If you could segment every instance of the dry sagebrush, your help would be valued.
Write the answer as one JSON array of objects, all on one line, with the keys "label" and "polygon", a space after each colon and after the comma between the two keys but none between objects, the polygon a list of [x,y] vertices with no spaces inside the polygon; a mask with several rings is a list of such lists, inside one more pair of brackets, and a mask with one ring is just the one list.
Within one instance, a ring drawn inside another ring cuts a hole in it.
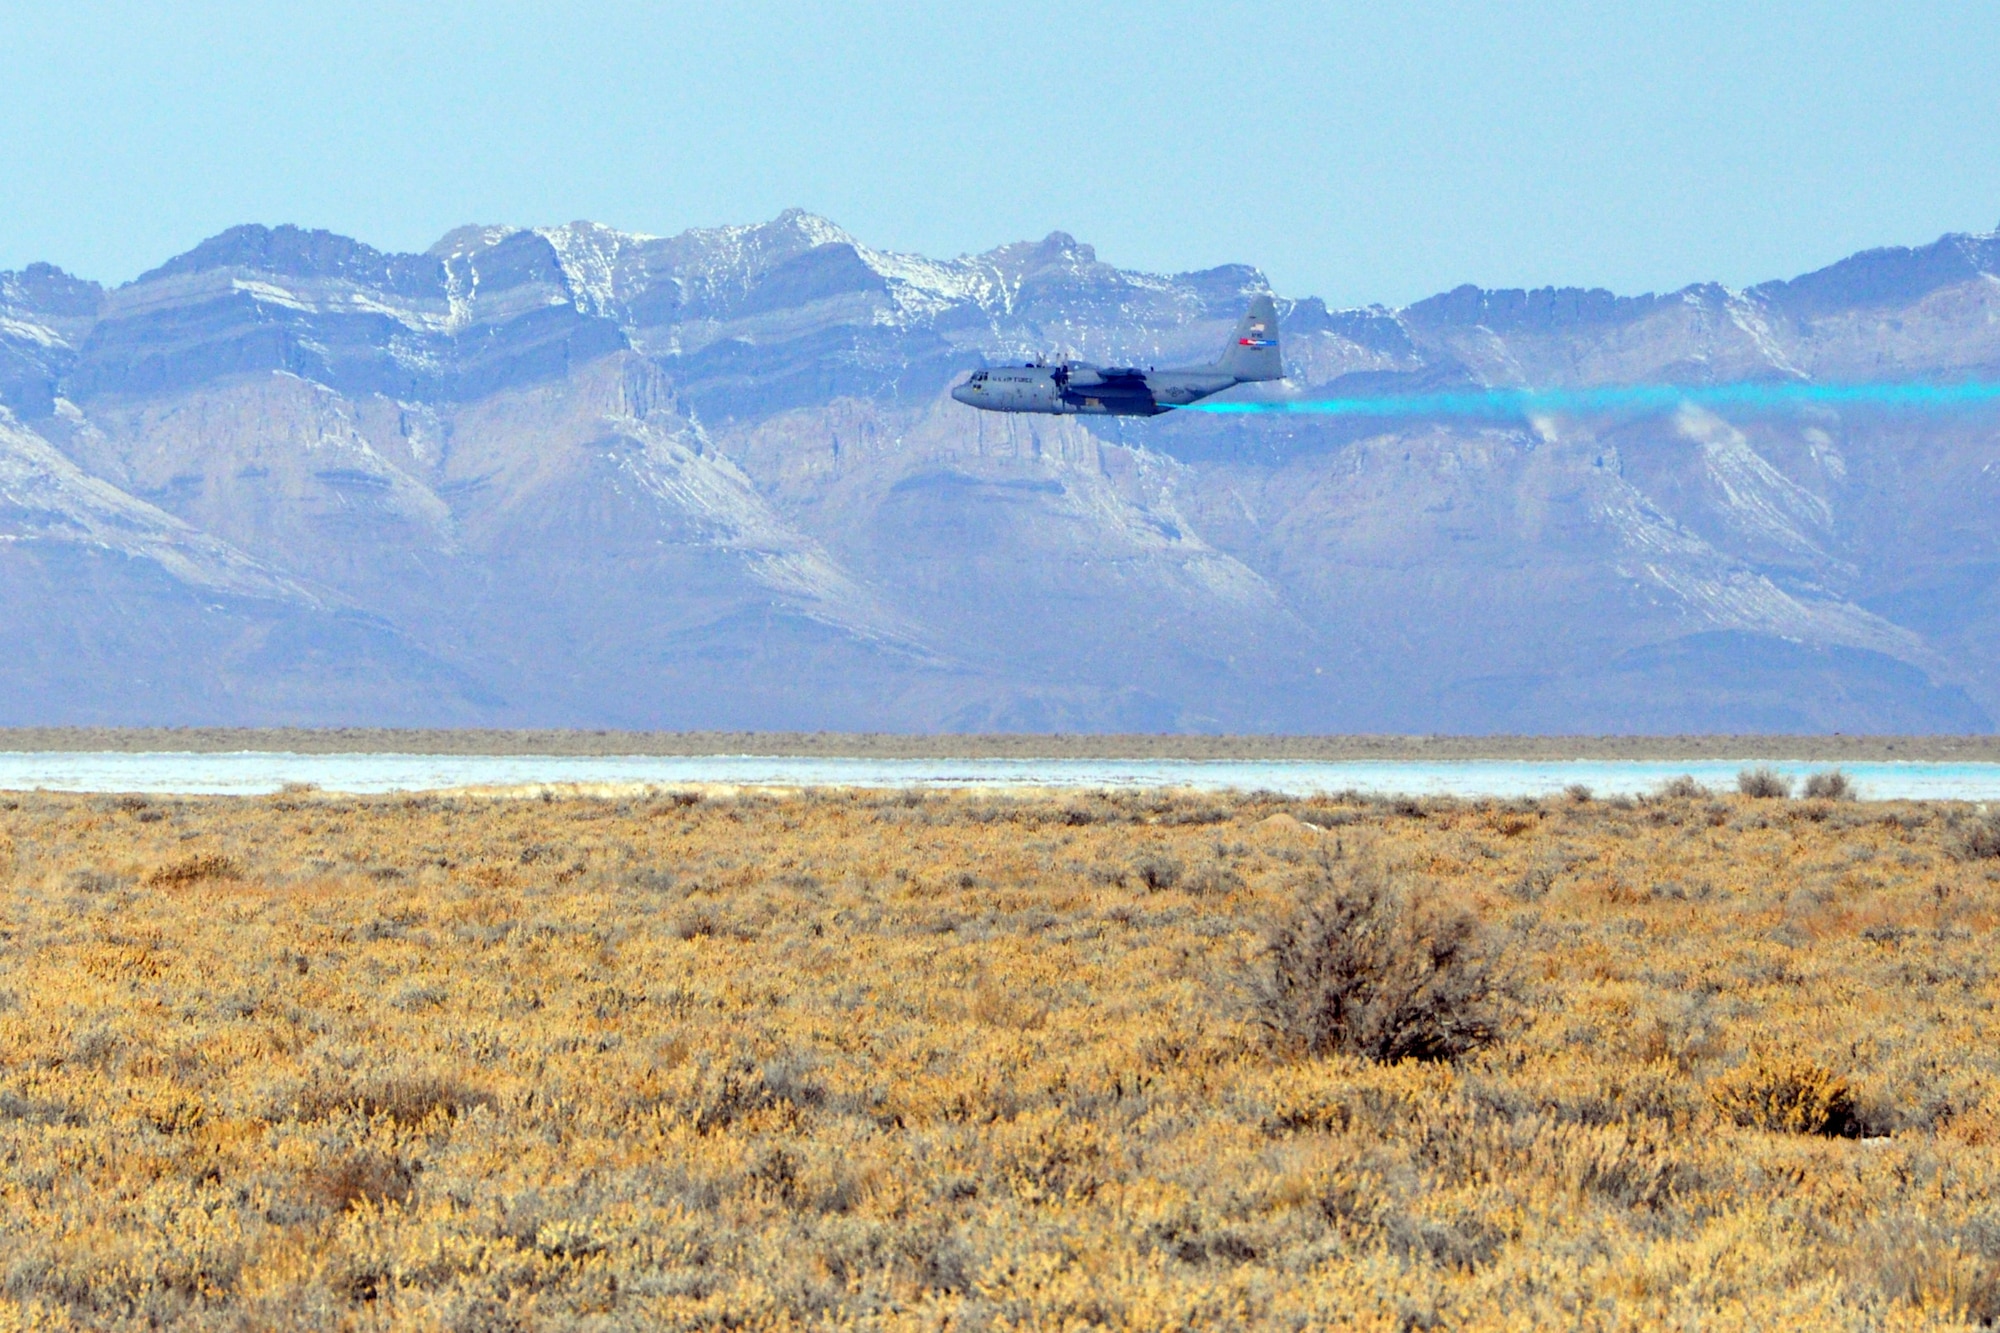
[{"label": "dry sagebrush", "polygon": [[[517,801],[323,797],[186,801],[0,796],[0,1327],[558,1329],[773,1327],[1520,1328],[1949,1328],[2000,1314],[2000,1102],[1994,1026],[2000,861],[1980,853],[1980,818],[1956,808],[1714,797],[1699,790],[1642,802],[1446,802],[1130,796],[1008,801],[917,796]],[[1301,1042],[1267,1041],[1251,983],[1285,994],[1269,944],[1289,923]],[[1483,1014],[1503,975],[1515,997],[1495,1042]]]},{"label": "dry sagebrush", "polygon": [[1475,916],[1462,906],[1447,905],[1433,892],[1400,883],[1377,862],[1345,862],[1324,864],[1302,890],[1300,904],[1271,932],[1267,976],[1255,985],[1260,1018],[1288,1046],[1310,1054],[1347,1053],[1377,1061],[1449,1059],[1489,1043],[1498,1035],[1504,989],[1495,948]]}]

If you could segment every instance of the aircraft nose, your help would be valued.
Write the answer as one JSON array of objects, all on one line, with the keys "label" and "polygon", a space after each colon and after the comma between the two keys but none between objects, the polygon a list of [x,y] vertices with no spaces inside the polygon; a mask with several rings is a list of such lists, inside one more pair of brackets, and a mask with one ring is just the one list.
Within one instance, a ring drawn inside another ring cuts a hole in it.
[{"label": "aircraft nose", "polygon": [[956,400],[963,403],[971,403],[971,390],[970,383],[966,382],[954,387],[951,391],[951,396]]}]

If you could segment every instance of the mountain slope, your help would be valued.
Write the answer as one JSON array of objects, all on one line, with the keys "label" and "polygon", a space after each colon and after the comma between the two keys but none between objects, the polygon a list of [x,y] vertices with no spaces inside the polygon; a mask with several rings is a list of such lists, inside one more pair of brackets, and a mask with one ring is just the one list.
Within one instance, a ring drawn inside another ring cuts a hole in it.
[{"label": "mountain slope", "polygon": [[0,410],[0,623],[7,627],[8,652],[0,655],[0,721],[16,726],[56,718],[99,723],[270,721],[321,724],[365,715],[403,722],[467,723],[500,701],[491,692],[417,648],[381,619],[319,593],[223,541],[86,473],[40,437]]},{"label": "mountain slope", "polygon": [[[1192,414],[1108,422],[982,416],[945,393],[966,367],[1048,353],[1147,365],[1207,360],[1263,277],[1247,266],[1168,276],[1119,271],[1064,233],[946,262],[880,251],[823,219],[793,210],[768,223],[649,237],[595,225],[460,228],[417,256],[295,227],[237,227],[111,291],[39,264],[0,281],[0,605],[22,646],[0,678],[17,720],[418,720],[625,726],[1278,730],[1970,730],[2000,717],[2000,414],[1832,410],[1401,420]],[[1399,310],[1281,301],[1291,396],[1459,387],[1967,378],[2000,374],[2000,239],[1958,236],[1738,292],[1703,283],[1664,295],[1458,289]]]}]

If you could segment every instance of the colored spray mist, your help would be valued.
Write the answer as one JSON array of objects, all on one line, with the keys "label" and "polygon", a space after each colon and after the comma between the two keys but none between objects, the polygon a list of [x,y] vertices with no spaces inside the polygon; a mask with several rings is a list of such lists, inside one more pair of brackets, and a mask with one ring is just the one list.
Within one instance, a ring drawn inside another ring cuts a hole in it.
[{"label": "colored spray mist", "polygon": [[1857,383],[1745,382],[1714,385],[1637,385],[1579,389],[1499,389],[1275,401],[1201,402],[1178,410],[1219,414],[1292,414],[1387,418],[1456,416],[1507,419],[1549,413],[1588,415],[1645,415],[1689,406],[1747,412],[1785,413],[1812,407],[1847,407],[1926,412],[1950,411],[2000,403],[2000,382],[1975,381],[1954,383]]}]

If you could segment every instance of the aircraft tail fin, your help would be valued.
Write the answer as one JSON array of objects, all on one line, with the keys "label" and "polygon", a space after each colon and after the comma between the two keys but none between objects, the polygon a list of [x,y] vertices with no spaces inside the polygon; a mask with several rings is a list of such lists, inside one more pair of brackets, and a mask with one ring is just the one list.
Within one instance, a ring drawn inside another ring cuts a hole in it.
[{"label": "aircraft tail fin", "polygon": [[1285,373],[1280,349],[1277,313],[1271,295],[1263,294],[1254,298],[1218,362],[1217,368],[1241,381],[1264,381],[1282,379]]}]

